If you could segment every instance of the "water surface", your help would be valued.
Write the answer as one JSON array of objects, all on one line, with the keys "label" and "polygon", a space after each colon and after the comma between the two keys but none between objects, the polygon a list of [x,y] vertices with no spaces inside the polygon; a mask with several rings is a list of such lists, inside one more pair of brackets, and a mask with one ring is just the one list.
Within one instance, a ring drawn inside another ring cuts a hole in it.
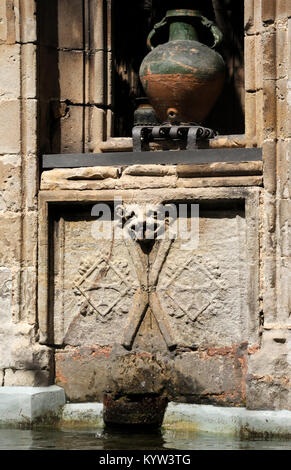
[{"label": "water surface", "polygon": [[198,433],[190,431],[174,430],[165,429],[148,433],[138,432],[133,434],[124,430],[123,432],[103,429],[56,429],[39,428],[30,430],[26,429],[0,429],[0,450],[57,450],[161,450],[165,449],[180,450],[291,450],[291,440],[263,438],[245,439],[238,437],[227,435],[219,435],[208,433]]}]

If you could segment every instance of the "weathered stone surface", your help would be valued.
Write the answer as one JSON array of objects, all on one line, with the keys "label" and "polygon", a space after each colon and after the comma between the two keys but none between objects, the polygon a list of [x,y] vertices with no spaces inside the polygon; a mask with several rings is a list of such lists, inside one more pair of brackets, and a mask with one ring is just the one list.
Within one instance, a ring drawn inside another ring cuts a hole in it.
[{"label": "weathered stone surface", "polygon": [[11,271],[7,268],[0,267],[0,312],[1,324],[11,321],[12,316],[11,311],[12,289],[12,275]]},{"label": "weathered stone surface", "polygon": [[67,100],[75,104],[82,103],[83,99],[83,51],[76,51],[66,50],[64,51],[59,51],[59,62],[60,84],[60,99],[63,101]]},{"label": "weathered stone surface", "polygon": [[42,183],[46,185],[51,184],[55,181],[60,180],[76,181],[91,180],[101,180],[109,178],[117,179],[119,172],[119,168],[111,167],[90,167],[86,168],[82,168],[70,169],[54,169],[49,171],[43,172],[42,177]]},{"label": "weathered stone surface", "polygon": [[24,44],[21,46],[22,74],[22,97],[26,99],[37,99],[37,49],[35,44],[28,43],[30,44]]},{"label": "weathered stone surface", "polygon": [[46,418],[50,419],[57,418],[61,411],[61,407],[65,405],[65,396],[64,392],[61,388],[56,386],[44,387],[17,387],[11,386],[13,387],[4,387],[0,388],[0,418],[1,424],[20,423],[29,424],[42,420],[46,423]]},{"label": "weathered stone surface", "polygon": [[20,152],[20,101],[18,100],[0,101],[0,120],[1,124],[0,131],[0,154],[16,154]]},{"label": "weathered stone surface", "polygon": [[91,106],[87,111],[89,115],[87,120],[90,122],[89,127],[90,142],[91,150],[94,152],[99,152],[101,143],[106,139],[106,130],[105,126],[106,118],[106,111],[96,106]]},{"label": "weathered stone surface", "polygon": [[279,329],[277,330],[264,331],[262,345],[260,349],[250,355],[248,362],[247,387],[247,407],[250,409],[288,409],[290,406],[290,330]]},{"label": "weathered stone surface", "polygon": [[191,402],[212,404],[228,406],[244,405],[246,397],[245,384],[245,376],[247,368],[247,356],[246,352],[247,342],[240,345],[234,345],[230,347],[212,348],[195,352],[184,352],[176,356],[168,392],[170,397],[175,398],[174,400]]},{"label": "weathered stone surface", "polygon": [[75,106],[71,105],[66,108],[66,113],[60,120],[61,144],[61,153],[77,153],[83,151],[82,136],[82,126],[78,125],[82,122],[83,116],[83,110],[81,106]]},{"label": "weathered stone surface", "polygon": [[[199,232],[199,244],[196,250],[182,249],[187,244],[179,239],[173,243],[160,274],[157,290],[162,306],[167,313],[172,330],[178,344],[189,346],[207,345],[222,346],[237,344],[246,339],[242,337],[242,324],[246,321],[242,302],[245,295],[241,287],[245,284],[246,274],[244,261],[246,255],[243,250],[245,232],[243,213],[223,212],[205,212],[200,209]],[[232,233],[226,244],[225,233]],[[230,315],[232,319],[230,326],[229,321]]]},{"label": "weathered stone surface", "polygon": [[5,369],[4,387],[12,386],[39,387],[45,387],[51,384],[50,379],[49,372],[45,370],[19,370]]},{"label": "weathered stone surface", "polygon": [[194,178],[179,178],[177,181],[177,187],[199,188],[208,187],[223,187],[232,186],[230,187],[240,186],[244,187],[249,186],[262,186],[263,182],[261,176],[227,176],[221,177],[206,177],[202,179],[198,177]]},{"label": "weathered stone surface", "polygon": [[15,214],[10,212],[4,215],[0,213],[0,222],[1,230],[0,245],[1,261],[4,266],[9,266],[16,265],[19,263],[21,255],[21,214]]},{"label": "weathered stone surface", "polygon": [[[25,43],[31,43],[37,41],[37,36],[36,13],[36,0],[26,0],[25,2],[21,2],[21,16],[22,14],[21,23],[21,31],[19,32],[19,36],[18,41]],[[17,16],[17,14],[14,15]],[[17,17],[16,20],[17,22]]]},{"label": "weathered stone surface", "polygon": [[252,91],[256,90],[256,64],[253,59],[256,54],[256,36],[252,35],[246,37],[245,42],[245,78],[246,76],[245,83],[245,87],[246,91]]},{"label": "weathered stone surface", "polygon": [[58,26],[58,33],[59,47],[69,49],[82,49],[83,45],[83,8],[81,0],[58,0],[58,15],[59,19]]},{"label": "weathered stone surface", "polygon": [[176,175],[176,166],[166,165],[132,165],[124,169],[123,173],[124,175],[143,176],[165,176]]},{"label": "weathered stone surface", "polygon": [[264,22],[272,22],[275,20],[276,14],[276,0],[264,0],[262,3],[262,18]]},{"label": "weathered stone surface", "polygon": [[6,2],[1,2],[0,9],[0,16],[2,19],[1,23],[0,24],[0,44],[1,44],[6,41],[7,35],[7,26],[6,7]]},{"label": "weathered stone surface", "polygon": [[21,158],[17,155],[4,155],[0,157],[0,210],[7,211],[14,211],[16,212],[20,210],[21,206]]},{"label": "weathered stone surface", "polygon": [[104,65],[105,57],[108,57],[104,51],[96,51],[98,52],[93,52],[86,56],[87,64],[89,71],[90,82],[89,85],[89,91],[87,101],[92,104],[98,105],[102,105],[107,104],[106,93],[106,83],[104,75]]},{"label": "weathered stone surface", "polygon": [[20,96],[20,47],[19,43],[14,45],[0,45],[0,99],[18,99]]},{"label": "weathered stone surface", "polygon": [[109,364],[109,357],[111,348],[107,347],[100,347],[96,346],[88,347],[81,347],[83,348],[67,349],[63,351],[56,352],[55,360],[56,366],[56,384],[63,388],[69,401],[75,402],[102,401],[104,392],[106,388]]}]

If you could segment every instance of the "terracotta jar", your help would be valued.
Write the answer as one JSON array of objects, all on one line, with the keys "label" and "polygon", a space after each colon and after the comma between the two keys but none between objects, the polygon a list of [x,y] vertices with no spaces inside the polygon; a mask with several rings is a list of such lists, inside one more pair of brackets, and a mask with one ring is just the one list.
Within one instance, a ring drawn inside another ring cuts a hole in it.
[{"label": "terracotta jar", "polygon": [[[206,118],[223,88],[225,72],[225,65],[221,56],[212,49],[223,39],[221,33],[216,25],[203,16],[198,10],[179,9],[167,11],[166,16],[160,23],[156,24],[148,39],[148,45],[151,51],[144,59],[140,68],[140,78],[145,92],[160,122],[183,123],[199,124]],[[198,41],[198,37],[194,25],[199,19],[206,28],[209,28],[214,37],[214,43],[212,48],[207,46]],[[151,41],[158,28],[169,26],[170,33],[168,42],[153,48]]]}]

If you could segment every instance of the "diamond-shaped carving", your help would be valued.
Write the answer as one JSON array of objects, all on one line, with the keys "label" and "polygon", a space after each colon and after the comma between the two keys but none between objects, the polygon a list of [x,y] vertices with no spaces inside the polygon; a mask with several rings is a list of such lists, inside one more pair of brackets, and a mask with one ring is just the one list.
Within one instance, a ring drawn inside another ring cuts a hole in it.
[{"label": "diamond-shaped carving", "polygon": [[81,276],[76,279],[74,285],[74,290],[76,295],[81,297],[80,313],[85,316],[88,315],[96,314],[98,319],[104,322],[109,321],[114,314],[123,315],[129,312],[132,300],[132,296],[138,287],[130,271],[127,260],[123,259],[116,259],[112,260],[101,256],[95,263],[90,260],[81,263],[79,271]]},{"label": "diamond-shaped carving", "polygon": [[215,300],[222,292],[223,288],[219,280],[220,274],[218,267],[214,263],[208,262],[197,256],[193,256],[178,265],[172,264],[167,266],[158,286],[158,291],[166,308],[167,313],[171,316],[178,318],[184,317],[187,324],[190,321],[194,322],[197,318],[211,306]]}]

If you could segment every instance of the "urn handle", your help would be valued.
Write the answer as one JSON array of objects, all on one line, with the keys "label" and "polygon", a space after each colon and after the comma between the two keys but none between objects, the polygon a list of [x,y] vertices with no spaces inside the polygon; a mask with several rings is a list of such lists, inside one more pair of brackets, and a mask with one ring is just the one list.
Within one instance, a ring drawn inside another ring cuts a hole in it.
[{"label": "urn handle", "polygon": [[152,30],[149,34],[147,40],[147,45],[148,49],[152,50],[156,47],[153,46],[151,41],[153,37],[156,33],[157,30],[166,25],[167,25],[167,17],[164,17],[161,21],[155,24]]},{"label": "urn handle", "polygon": [[217,47],[222,41],[223,37],[222,33],[215,23],[210,20],[202,15],[200,11],[194,10],[170,10],[163,19],[159,22],[155,24],[152,30],[149,34],[147,40],[147,45],[150,50],[152,50],[156,47],[152,45],[152,39],[156,33],[158,29],[168,25],[169,21],[174,17],[178,18],[185,17],[189,18],[193,17],[200,18],[202,25],[209,29],[213,36],[214,42],[211,48]]}]

